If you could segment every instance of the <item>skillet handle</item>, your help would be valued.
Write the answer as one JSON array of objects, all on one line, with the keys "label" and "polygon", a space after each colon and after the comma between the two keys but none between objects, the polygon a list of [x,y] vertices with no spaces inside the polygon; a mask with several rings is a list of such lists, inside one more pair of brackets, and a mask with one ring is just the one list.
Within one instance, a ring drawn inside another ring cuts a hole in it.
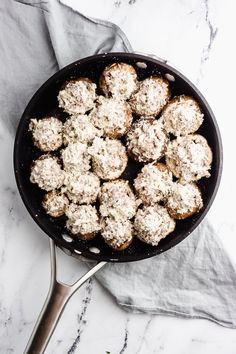
[{"label": "skillet handle", "polygon": [[78,280],[72,285],[67,285],[57,281],[56,277],[57,273],[56,252],[54,241],[50,239],[50,249],[51,271],[51,279],[50,288],[45,302],[30,338],[26,348],[23,354],[42,354],[45,350],[67,303],[71,296],[93,275],[107,263],[105,262],[101,262],[97,264]]}]

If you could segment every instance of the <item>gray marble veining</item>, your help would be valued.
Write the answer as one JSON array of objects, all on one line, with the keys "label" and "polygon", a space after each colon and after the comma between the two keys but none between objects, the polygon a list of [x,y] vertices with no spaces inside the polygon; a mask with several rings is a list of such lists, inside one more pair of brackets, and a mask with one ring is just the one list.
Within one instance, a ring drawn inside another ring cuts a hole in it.
[{"label": "gray marble veining", "polygon": [[85,291],[85,297],[83,300],[83,306],[82,310],[78,316],[78,324],[77,335],[72,345],[68,351],[68,354],[72,354],[75,353],[78,346],[80,342],[82,334],[87,322],[86,320],[86,316],[87,310],[91,300],[93,287],[93,280],[91,279],[89,279],[86,286]]},{"label": "gray marble veining", "polygon": [[208,61],[210,55],[211,49],[218,31],[218,28],[213,25],[211,20],[209,6],[209,0],[204,0],[205,10],[205,21],[208,27],[209,35],[208,41],[206,45],[203,47],[201,57],[201,61],[200,65],[199,76],[197,79],[197,85],[203,75],[204,65],[206,61]]}]

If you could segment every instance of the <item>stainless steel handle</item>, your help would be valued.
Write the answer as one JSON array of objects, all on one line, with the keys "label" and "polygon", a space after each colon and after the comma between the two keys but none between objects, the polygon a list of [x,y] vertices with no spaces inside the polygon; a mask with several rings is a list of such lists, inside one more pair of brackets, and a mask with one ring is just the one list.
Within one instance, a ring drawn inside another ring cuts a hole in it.
[{"label": "stainless steel handle", "polygon": [[61,282],[57,281],[57,270],[56,251],[54,241],[50,239],[50,249],[51,271],[51,277],[50,288],[45,302],[30,338],[26,348],[23,354],[42,354],[45,350],[67,303],[71,296],[93,275],[107,263],[105,262],[101,262],[97,264],[78,280],[72,285],[68,285]]}]

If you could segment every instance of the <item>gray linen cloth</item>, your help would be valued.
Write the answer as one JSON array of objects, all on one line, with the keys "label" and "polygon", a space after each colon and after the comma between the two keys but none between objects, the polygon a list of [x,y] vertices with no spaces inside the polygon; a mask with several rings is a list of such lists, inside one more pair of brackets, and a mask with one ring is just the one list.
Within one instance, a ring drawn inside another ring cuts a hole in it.
[{"label": "gray linen cloth", "polygon": [[[51,75],[56,71],[69,63],[92,54],[113,51],[133,51],[123,32],[116,26],[107,22],[88,18],[55,0],[47,1],[30,0],[26,1],[0,0],[0,99],[1,115],[7,129],[11,130],[14,135],[17,124],[26,104],[36,89]],[[115,298],[122,307],[129,311],[165,315],[171,315],[188,318],[205,318],[227,327],[236,328],[236,272],[214,231],[208,222],[204,221],[190,236],[174,248],[165,253],[150,259],[133,263],[119,264],[109,264],[96,276],[103,285]]]}]

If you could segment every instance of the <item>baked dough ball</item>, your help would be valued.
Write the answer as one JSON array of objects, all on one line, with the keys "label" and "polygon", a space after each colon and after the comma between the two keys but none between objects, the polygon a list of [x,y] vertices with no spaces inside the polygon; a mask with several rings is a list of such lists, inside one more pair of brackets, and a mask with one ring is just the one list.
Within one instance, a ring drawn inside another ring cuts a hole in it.
[{"label": "baked dough ball", "polygon": [[166,154],[166,163],[169,168],[176,177],[181,179],[181,181],[185,181],[187,182],[199,180],[203,177],[210,177],[209,171],[211,167],[212,159],[212,152],[206,140],[202,135],[194,134],[183,137],[179,137],[168,144]]},{"label": "baked dough ball", "polygon": [[137,204],[136,199],[129,185],[128,181],[120,179],[111,182],[107,182],[102,185],[100,195],[99,193],[100,209],[100,213],[103,217],[112,216],[116,218],[124,218],[131,219],[135,214],[137,208]]},{"label": "baked dough ball", "polygon": [[129,155],[135,160],[141,162],[151,162],[160,159],[164,154],[167,145],[168,139],[166,134],[163,129],[163,126],[158,120],[149,118],[151,119],[141,119],[134,123],[130,131],[128,132],[126,142]]},{"label": "baked dough ball", "polygon": [[101,76],[99,81],[99,85],[105,96],[109,97],[113,97],[117,99],[128,99],[131,95],[137,88],[137,74],[135,70],[131,65],[124,63],[113,63],[105,68]]},{"label": "baked dough ball", "polygon": [[131,244],[133,237],[133,227],[131,221],[125,218],[115,218],[111,216],[106,218],[102,220],[102,229],[101,234],[104,240],[113,250],[118,251],[122,251],[126,249]]},{"label": "baked dough ball", "polygon": [[106,98],[102,96],[99,96],[95,108],[90,112],[89,117],[94,126],[102,131],[105,136],[112,138],[116,138],[120,137],[127,132],[131,125],[133,117],[129,105],[124,101],[119,101],[112,98]]},{"label": "baked dough ball", "polygon": [[38,120],[36,119],[30,119],[29,129],[32,133],[32,137],[34,145],[40,149],[41,151],[48,152],[57,150],[62,144],[62,122],[58,119],[54,117],[46,117]]},{"label": "baked dough ball", "polygon": [[82,204],[90,204],[95,203],[97,197],[100,190],[100,180],[96,175],[91,172],[86,172],[81,174],[75,175],[77,174],[66,174],[65,179],[65,183],[64,181],[65,186],[63,190],[67,195],[70,200],[75,203]]},{"label": "baked dough ball", "polygon": [[125,147],[123,145],[119,140],[115,140],[106,138],[105,140],[101,138],[95,138],[91,147],[87,148],[92,158],[92,167],[95,174],[99,177],[105,180],[111,180],[119,178],[125,169],[127,164],[128,159],[126,153]]},{"label": "baked dough ball", "polygon": [[37,184],[41,189],[48,191],[55,189],[59,189],[62,185],[64,181],[64,172],[61,168],[58,158],[54,156],[48,155],[50,154],[46,154],[41,156],[33,162],[31,169],[30,181]]},{"label": "baked dough ball", "polygon": [[153,246],[157,246],[160,240],[164,238],[169,234],[175,229],[175,222],[168,213],[166,209],[162,206],[156,204],[152,206],[145,206],[137,211],[134,223],[135,234],[140,240]]},{"label": "baked dough ball", "polygon": [[139,115],[147,116],[158,115],[162,109],[166,104],[170,98],[170,94],[169,85],[168,81],[159,76],[152,76],[147,78],[139,83],[139,88],[131,97],[129,101],[131,108],[133,112]]},{"label": "baked dough ball", "polygon": [[85,240],[89,240],[95,237],[96,233],[100,230],[100,222],[99,217],[97,211],[95,207],[90,205],[79,205],[71,203],[67,209],[65,213],[68,219],[66,223],[67,228],[73,235],[77,235],[80,239]]},{"label": "baked dough ball", "polygon": [[203,202],[201,192],[198,186],[194,183],[188,183],[184,184],[177,182],[172,185],[170,194],[168,198],[167,205],[167,209],[170,215],[175,219],[184,219],[198,212],[203,206]]},{"label": "baked dough ball", "polygon": [[148,164],[144,166],[134,181],[134,186],[137,193],[137,196],[141,199],[144,204],[154,204],[161,201],[165,201],[169,194],[172,183],[172,174],[167,167],[167,166],[162,163],[158,163],[154,164]]},{"label": "baked dough ball", "polygon": [[95,137],[95,136],[99,136],[101,135],[101,131],[100,131],[94,127],[89,118],[88,115],[85,115],[79,114],[77,115],[72,116],[68,119],[67,119],[63,126],[62,133],[63,131],[63,141],[64,145],[68,145],[70,143],[74,143],[79,141],[79,142],[87,144],[87,143],[91,143]]},{"label": "baked dough ball", "polygon": [[176,136],[185,135],[196,132],[199,128],[203,122],[203,115],[197,102],[192,98],[184,95],[173,98],[167,105],[162,112],[161,119],[163,119],[163,123],[166,131]]},{"label": "baked dough ball", "polygon": [[53,217],[59,217],[63,215],[64,214],[67,207],[69,205],[69,201],[67,197],[63,193],[54,190],[49,192],[44,196],[42,203],[44,210],[45,208],[46,213]]},{"label": "baked dough ball", "polygon": [[96,84],[87,78],[82,77],[80,78],[68,81],[59,92],[58,97],[58,101],[59,107],[63,109],[66,112],[72,115],[77,114],[83,114],[93,108],[96,95]]},{"label": "baked dough ball", "polygon": [[69,173],[73,173],[76,174],[87,171],[90,169],[90,157],[88,153],[88,150],[87,145],[79,142],[74,142],[76,143],[70,143],[65,149],[61,150],[61,155],[63,162],[64,170]]}]

